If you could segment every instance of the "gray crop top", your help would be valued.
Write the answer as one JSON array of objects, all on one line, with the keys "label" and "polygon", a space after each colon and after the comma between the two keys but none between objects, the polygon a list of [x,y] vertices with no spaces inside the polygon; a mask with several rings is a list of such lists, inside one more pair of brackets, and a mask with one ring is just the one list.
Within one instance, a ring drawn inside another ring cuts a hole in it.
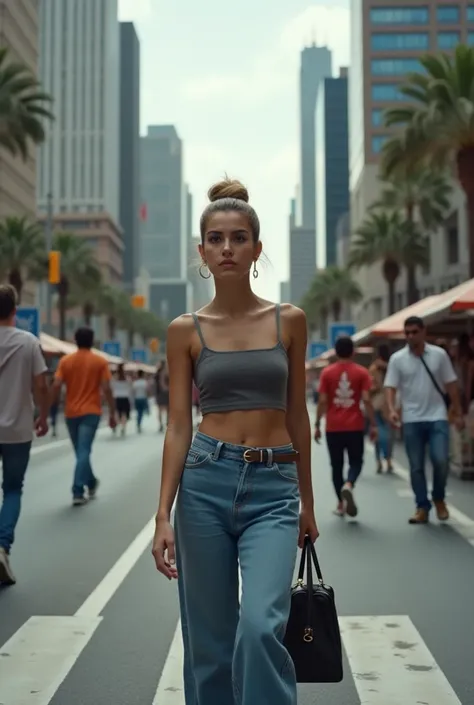
[{"label": "gray crop top", "polygon": [[276,304],[277,344],[272,348],[235,351],[216,351],[207,347],[202,333],[197,314],[192,314],[202,346],[201,352],[195,364],[194,379],[200,394],[200,405],[203,414],[239,410],[276,409],[286,411],[287,402],[288,360],[286,350],[281,341],[280,305]]}]

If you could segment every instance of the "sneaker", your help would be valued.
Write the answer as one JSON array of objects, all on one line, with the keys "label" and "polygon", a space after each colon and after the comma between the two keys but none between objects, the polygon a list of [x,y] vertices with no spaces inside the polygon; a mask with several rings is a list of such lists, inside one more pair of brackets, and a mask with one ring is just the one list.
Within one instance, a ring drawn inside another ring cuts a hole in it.
[{"label": "sneaker", "polygon": [[415,525],[416,524],[427,524],[429,519],[429,514],[426,509],[418,508],[413,516],[409,520],[409,524]]},{"label": "sneaker", "polygon": [[349,517],[356,517],[358,513],[358,509],[354,499],[352,486],[348,483],[346,483],[341,491],[341,495],[343,500],[345,511]]},{"label": "sneaker", "polygon": [[95,487],[94,485],[93,489],[88,488],[88,500],[92,500],[96,498],[98,489],[100,484],[100,480],[97,479],[96,482]]},{"label": "sneaker", "polygon": [[0,547],[0,584],[7,585],[13,585],[16,583],[16,579],[11,569],[9,562],[9,557],[4,548]]},{"label": "sneaker", "polygon": [[442,501],[434,501],[434,504],[436,509],[437,517],[439,521],[447,521],[449,518],[449,511],[446,505],[445,501],[441,500]]},{"label": "sneaker", "polygon": [[86,497],[74,497],[73,500],[72,504],[74,507],[83,506],[88,503],[88,498]]},{"label": "sneaker", "polygon": [[343,502],[339,502],[335,510],[334,509],[333,514],[339,517],[344,517],[345,513],[344,507],[344,503]]}]

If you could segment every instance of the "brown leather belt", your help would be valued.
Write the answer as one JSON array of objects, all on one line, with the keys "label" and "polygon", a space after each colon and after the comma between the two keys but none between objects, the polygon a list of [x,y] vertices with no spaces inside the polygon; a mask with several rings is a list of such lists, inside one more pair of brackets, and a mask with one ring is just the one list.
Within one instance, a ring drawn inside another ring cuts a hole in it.
[{"label": "brown leather belt", "polygon": [[[270,455],[267,449],[247,449],[243,455],[244,461],[248,463],[268,463],[270,459]],[[299,452],[295,450],[282,453],[272,453],[272,461],[276,463],[290,463],[297,462],[299,456]]]}]

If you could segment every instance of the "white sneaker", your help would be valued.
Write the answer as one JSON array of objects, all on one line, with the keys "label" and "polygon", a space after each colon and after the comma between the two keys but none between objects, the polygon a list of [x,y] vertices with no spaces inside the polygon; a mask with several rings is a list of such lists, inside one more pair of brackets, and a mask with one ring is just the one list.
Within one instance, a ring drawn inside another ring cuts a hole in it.
[{"label": "white sneaker", "polygon": [[357,516],[358,512],[358,509],[353,496],[353,490],[350,484],[346,483],[341,491],[341,495],[343,500],[347,515],[352,518]]},{"label": "white sneaker", "polygon": [[9,562],[9,557],[4,548],[0,547],[0,584],[9,585],[13,585],[16,583],[16,579],[11,569]]}]

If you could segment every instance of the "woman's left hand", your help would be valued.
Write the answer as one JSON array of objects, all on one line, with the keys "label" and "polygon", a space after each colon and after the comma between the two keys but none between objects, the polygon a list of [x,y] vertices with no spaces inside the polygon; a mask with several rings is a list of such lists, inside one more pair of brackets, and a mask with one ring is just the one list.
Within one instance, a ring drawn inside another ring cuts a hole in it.
[{"label": "woman's left hand", "polygon": [[319,536],[319,532],[316,521],[313,509],[302,509],[299,518],[299,535],[298,544],[300,548],[303,548],[305,536],[308,534],[313,544]]}]

